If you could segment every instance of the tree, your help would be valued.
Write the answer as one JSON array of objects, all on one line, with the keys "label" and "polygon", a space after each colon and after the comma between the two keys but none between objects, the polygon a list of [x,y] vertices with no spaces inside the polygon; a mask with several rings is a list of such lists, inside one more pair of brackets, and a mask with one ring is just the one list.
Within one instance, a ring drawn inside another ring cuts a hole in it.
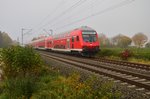
[{"label": "tree", "polygon": [[47,68],[43,67],[43,63],[40,57],[40,55],[35,52],[32,47],[28,47],[12,46],[11,47],[2,49],[1,54],[1,61],[3,61],[3,66],[2,64],[1,69],[3,72],[0,76],[4,79],[0,82],[4,84],[0,88],[1,88],[0,92],[1,91],[0,99],[31,99],[31,97],[40,87],[41,85],[41,83],[39,87],[39,76],[41,77],[43,73],[43,68],[45,69],[44,71],[45,73],[46,69]]},{"label": "tree", "polygon": [[1,31],[0,32],[0,47],[2,47],[3,43],[3,39]]},{"label": "tree", "polygon": [[121,34],[118,35],[112,38],[112,41],[113,45],[117,46],[119,41],[118,42],[119,38],[123,35]]},{"label": "tree", "polygon": [[132,41],[131,38],[130,38],[126,36],[122,36],[120,39],[119,43],[118,41],[118,46],[123,47],[124,47],[124,48],[129,46],[130,45]]},{"label": "tree", "polygon": [[12,41],[12,40],[7,33],[3,32],[0,31],[0,47],[6,47],[10,45],[11,45]]},{"label": "tree", "polygon": [[120,34],[114,37],[113,38],[112,40],[113,44],[119,47],[126,47],[130,45],[132,41],[131,38],[130,38],[127,36]]},{"label": "tree", "polygon": [[13,40],[11,45],[17,46],[18,44],[19,46],[19,42],[15,40]]},{"label": "tree", "polygon": [[101,35],[100,33],[98,39],[100,43],[100,46],[105,47],[110,47],[110,41],[105,34],[101,33]]},{"label": "tree", "polygon": [[31,77],[31,75],[35,75],[36,76],[39,72],[40,74],[41,67],[42,65],[42,61],[39,54],[36,53],[33,48],[28,46],[24,47],[18,46],[10,46],[12,47],[2,49],[1,55],[1,59],[3,62],[4,63],[2,67],[1,68],[3,72],[3,74],[5,79],[19,77],[19,76],[22,77],[26,77],[30,75]]},{"label": "tree", "polygon": [[141,47],[145,44],[146,41],[147,43],[148,37],[142,33],[138,33],[136,34],[132,37],[132,39],[133,41],[136,46]]},{"label": "tree", "polygon": [[145,46],[146,48],[150,48],[150,42],[148,42]]},{"label": "tree", "polygon": [[9,46],[12,42],[12,40],[7,33],[4,32],[2,33],[3,37],[3,46],[5,47]]}]

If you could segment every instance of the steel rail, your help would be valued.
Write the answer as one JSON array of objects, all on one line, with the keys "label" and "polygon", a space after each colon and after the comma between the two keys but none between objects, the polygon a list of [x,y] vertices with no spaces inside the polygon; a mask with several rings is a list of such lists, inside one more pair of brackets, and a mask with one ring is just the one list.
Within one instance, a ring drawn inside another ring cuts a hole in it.
[{"label": "steel rail", "polygon": [[150,70],[150,65],[146,64],[135,63],[131,62],[121,61],[108,59],[102,58],[97,58],[93,60],[96,60],[94,61],[106,62],[112,64],[122,65],[135,68],[147,70],[147,71]]},{"label": "steel rail", "polygon": [[118,70],[109,68],[104,68],[104,66],[100,67],[102,66],[96,66],[95,64],[91,64],[83,62],[70,59],[69,59],[62,57],[61,57],[50,55],[39,53],[42,55],[46,57],[54,59],[59,61],[64,62],[68,64],[70,64],[74,66],[80,67],[80,68],[88,70],[99,74],[107,76],[123,81],[133,85],[135,85],[139,87],[146,88],[144,89],[150,90],[150,85],[146,83],[137,81],[138,80],[131,79],[125,76],[124,78],[123,74],[118,75],[117,73],[119,72],[120,73],[124,73],[128,75],[131,75],[135,77],[139,77],[139,78],[143,79],[143,78],[149,81],[150,79],[150,77],[148,76],[146,76],[142,74],[133,73],[125,71],[124,72],[121,70],[122,71]]}]

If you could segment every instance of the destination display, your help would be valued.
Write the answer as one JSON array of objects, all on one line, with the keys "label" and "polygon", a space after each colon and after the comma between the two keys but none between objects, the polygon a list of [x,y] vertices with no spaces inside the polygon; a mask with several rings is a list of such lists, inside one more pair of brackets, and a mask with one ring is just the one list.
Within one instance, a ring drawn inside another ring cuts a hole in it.
[{"label": "destination display", "polygon": [[96,32],[92,31],[87,31],[85,32],[85,31],[81,33],[83,34],[96,34]]}]

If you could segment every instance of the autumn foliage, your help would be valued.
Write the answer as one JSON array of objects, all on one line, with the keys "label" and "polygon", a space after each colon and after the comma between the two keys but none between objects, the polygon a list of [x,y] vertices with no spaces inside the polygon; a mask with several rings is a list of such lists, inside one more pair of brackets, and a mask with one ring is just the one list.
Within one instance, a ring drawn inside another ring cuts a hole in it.
[{"label": "autumn foliage", "polygon": [[121,58],[124,60],[126,60],[132,56],[132,52],[130,50],[126,49],[125,50],[121,52]]},{"label": "autumn foliage", "polygon": [[100,85],[96,88],[93,88],[96,79],[92,79],[86,80],[82,82],[79,80],[81,79],[79,74],[73,74],[67,77],[65,77],[59,74],[58,70],[55,70],[54,68],[47,66],[44,65],[41,58],[40,57],[31,47],[25,47],[25,48],[18,46],[14,46],[9,48],[1,50],[0,56],[0,62],[3,63],[2,66],[3,74],[4,78],[0,83],[0,99],[103,99],[119,99],[121,95],[118,91],[114,91],[112,92],[113,83],[111,82],[105,83]]},{"label": "autumn foliage", "polygon": [[147,42],[148,38],[147,36],[142,33],[139,33],[135,34],[132,38],[133,41],[136,46],[141,47]]}]

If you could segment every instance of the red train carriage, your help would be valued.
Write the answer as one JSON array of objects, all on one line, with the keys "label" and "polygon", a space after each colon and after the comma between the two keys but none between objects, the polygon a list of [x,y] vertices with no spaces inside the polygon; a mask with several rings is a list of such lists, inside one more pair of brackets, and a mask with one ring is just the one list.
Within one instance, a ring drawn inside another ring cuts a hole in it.
[{"label": "red train carriage", "polygon": [[83,27],[82,27],[75,29],[74,30],[59,34],[60,35],[54,35],[53,37],[49,37],[37,40],[32,43],[32,47],[33,45],[35,48],[44,49],[42,48],[46,49],[50,49],[56,51],[62,51],[74,53],[79,53],[83,55],[87,55],[89,56],[93,55],[99,51],[99,47],[98,36],[97,32],[89,27],[85,26]]},{"label": "red train carriage", "polygon": [[45,49],[46,43],[45,45],[46,41],[46,37],[41,37],[43,38],[39,38],[33,41],[31,42],[33,43],[29,43],[36,49]]},{"label": "red train carriage", "polygon": [[48,36],[50,37],[45,38],[45,49],[51,50],[53,47],[53,40],[52,36]]},{"label": "red train carriage", "polygon": [[93,55],[99,51],[99,48],[98,35],[96,31],[90,28],[85,26],[85,27],[78,28],[74,30],[68,32],[62,33],[58,35],[55,35],[53,39],[53,46],[52,50],[62,51],[66,51],[74,53],[80,53],[84,55]]}]

